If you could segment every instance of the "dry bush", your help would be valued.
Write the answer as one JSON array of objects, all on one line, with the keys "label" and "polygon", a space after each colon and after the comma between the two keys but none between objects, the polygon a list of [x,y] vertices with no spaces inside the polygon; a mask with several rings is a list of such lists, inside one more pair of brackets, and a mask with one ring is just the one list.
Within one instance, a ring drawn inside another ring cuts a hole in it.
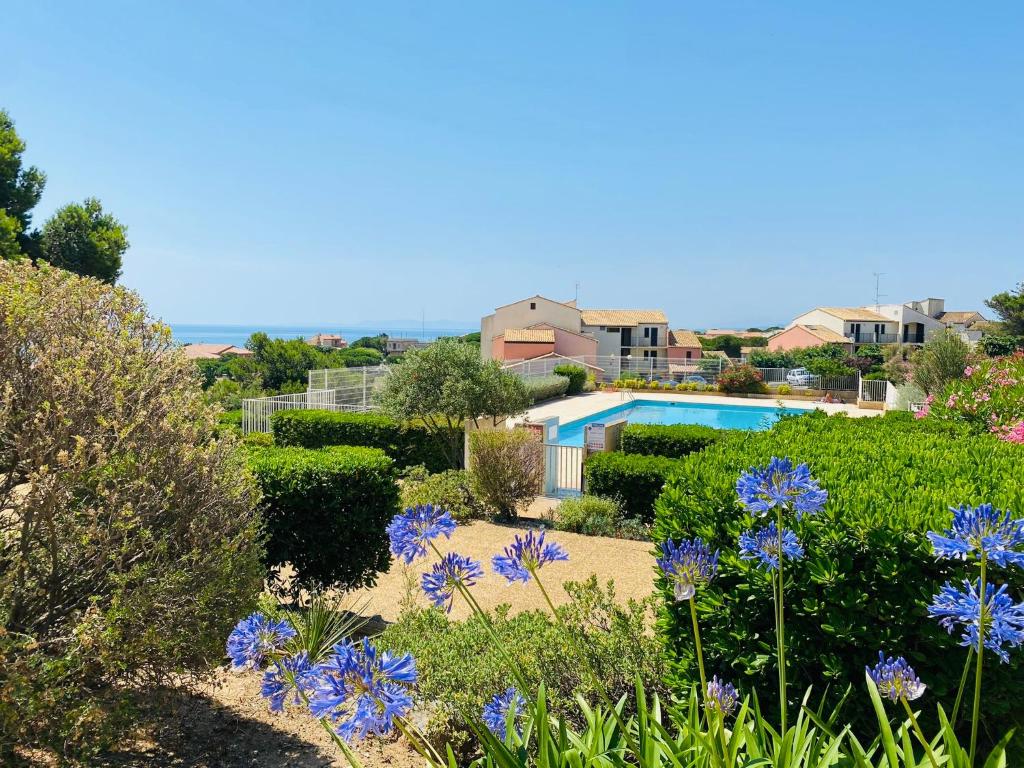
[{"label": "dry bush", "polygon": [[204,403],[195,366],[172,347],[168,328],[148,321],[142,302],[134,293],[53,268],[0,260],[0,754],[14,742],[59,745],[60,751],[95,750],[117,736],[116,726],[126,723],[126,703],[139,688],[206,673],[223,655],[223,638],[256,597],[262,576],[255,506],[259,496],[230,435],[216,440],[216,411]]},{"label": "dry bush", "polygon": [[543,446],[531,432],[521,429],[498,429],[470,433],[470,467],[478,494],[500,519],[513,519],[517,517],[519,510],[527,505],[541,493],[544,475],[544,465]]}]

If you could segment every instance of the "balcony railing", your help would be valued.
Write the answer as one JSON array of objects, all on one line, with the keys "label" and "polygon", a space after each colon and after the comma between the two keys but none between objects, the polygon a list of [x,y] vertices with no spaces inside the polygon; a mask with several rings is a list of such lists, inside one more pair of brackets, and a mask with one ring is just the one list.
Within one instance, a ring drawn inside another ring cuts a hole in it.
[{"label": "balcony railing", "polygon": [[899,339],[898,334],[892,333],[885,333],[863,332],[861,333],[850,333],[846,334],[846,338],[857,344],[887,344],[894,343]]}]

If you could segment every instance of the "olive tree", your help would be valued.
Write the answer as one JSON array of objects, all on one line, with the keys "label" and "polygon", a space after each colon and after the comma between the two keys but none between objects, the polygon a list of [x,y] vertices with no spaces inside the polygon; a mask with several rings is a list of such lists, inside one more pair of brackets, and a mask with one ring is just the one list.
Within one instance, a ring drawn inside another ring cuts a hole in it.
[{"label": "olive tree", "polygon": [[172,346],[169,329],[148,320],[142,300],[129,291],[45,265],[0,260],[0,756],[13,740],[59,745],[59,749],[98,748],[116,736],[115,722],[135,690],[207,674],[223,655],[223,640],[235,621],[250,608],[263,583],[257,514],[258,491],[231,436],[216,438],[216,410],[205,404],[195,366]]},{"label": "olive tree", "polygon": [[477,346],[454,339],[441,339],[424,349],[407,351],[401,363],[394,366],[376,397],[380,409],[399,420],[421,420],[438,441],[453,467],[462,464],[462,442],[452,439],[453,429],[468,420],[480,427],[481,419],[497,425],[504,418],[522,413],[529,404],[529,394],[520,378],[503,370],[497,361],[481,361]]}]

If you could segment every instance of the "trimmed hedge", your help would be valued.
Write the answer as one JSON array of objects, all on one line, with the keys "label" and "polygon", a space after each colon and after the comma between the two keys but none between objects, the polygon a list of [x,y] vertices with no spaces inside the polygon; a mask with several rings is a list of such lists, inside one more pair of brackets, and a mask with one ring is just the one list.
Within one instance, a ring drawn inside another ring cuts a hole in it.
[{"label": "trimmed hedge", "polygon": [[[339,445],[360,446],[380,449],[393,459],[398,467],[422,465],[433,473],[453,468],[436,438],[423,424],[403,423],[382,414],[372,413],[335,412],[324,410],[288,410],[275,413],[270,417],[275,443],[281,446],[293,446],[313,449]],[[462,431],[461,427],[450,429],[452,441],[461,439]]]},{"label": "trimmed hedge", "polygon": [[564,364],[554,367],[553,372],[554,374],[568,378],[569,382],[567,393],[569,395],[579,394],[583,391],[587,380],[587,372],[585,368],[581,366],[569,364]]},{"label": "trimmed hedge", "polygon": [[591,455],[586,461],[584,470],[586,494],[618,499],[622,506],[624,517],[637,519],[649,523],[653,518],[655,501],[661,493],[667,479],[679,464],[678,460],[664,457],[614,452],[604,452]]},{"label": "trimmed hedge", "polygon": [[[249,464],[263,491],[263,514],[267,538],[265,559],[275,591],[296,596],[299,589],[341,588],[351,589],[374,585],[378,573],[387,571],[390,565],[389,544],[385,527],[399,510],[399,493],[394,462],[381,450],[360,447],[340,446],[314,450],[292,447],[251,449]],[[295,575],[287,585],[280,577],[280,568],[290,563]]]},{"label": "trimmed hedge", "polygon": [[[710,588],[698,594],[707,674],[719,674],[759,693],[762,707],[776,717],[772,587],[764,572],[736,556],[739,533],[758,524],[739,504],[734,484],[743,469],[766,464],[773,455],[807,463],[830,497],[822,513],[793,524],[806,550],[805,558],[787,565],[786,630],[792,709],[811,684],[819,698],[828,686],[830,707],[849,685],[862,692],[865,665],[873,663],[879,650],[905,656],[929,687],[929,695],[950,711],[967,654],[927,613],[926,607],[945,581],[978,576],[964,563],[935,560],[924,533],[949,527],[951,505],[989,503],[1019,513],[1024,510],[1024,452],[987,435],[975,436],[913,420],[909,414],[855,419],[818,413],[780,421],[767,432],[730,434],[712,446],[678,461],[670,482],[656,504],[655,541],[700,537],[722,551],[718,576]],[[1024,686],[1024,657],[1018,652],[1007,665],[992,662],[985,680],[985,721],[993,735],[1024,721],[1020,691]],[[696,673],[689,611],[661,581],[665,606],[658,628],[670,652],[673,687],[688,685]],[[870,708],[852,706],[845,713],[863,733],[877,727]],[[1019,576],[993,572],[992,581],[1019,583]],[[934,706],[925,708],[925,718],[934,718]]]},{"label": "trimmed hedge", "polygon": [[570,381],[566,376],[552,375],[526,379],[524,382],[532,404],[545,400],[565,395],[569,387]]},{"label": "trimmed hedge", "polygon": [[629,424],[623,431],[621,448],[624,453],[660,456],[671,458],[680,458],[702,449],[714,443],[724,436],[724,431],[707,426],[682,424],[668,425]]}]

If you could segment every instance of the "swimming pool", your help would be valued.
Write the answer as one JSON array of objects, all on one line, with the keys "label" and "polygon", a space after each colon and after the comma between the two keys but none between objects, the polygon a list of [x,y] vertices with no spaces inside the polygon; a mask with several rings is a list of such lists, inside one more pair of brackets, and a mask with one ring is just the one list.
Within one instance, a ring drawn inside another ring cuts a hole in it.
[{"label": "swimming pool", "polygon": [[557,444],[568,446],[584,446],[584,425],[595,422],[604,422],[625,418],[629,423],[652,424],[697,424],[721,429],[766,430],[777,421],[781,414],[805,414],[806,409],[781,409],[777,407],[750,406],[653,400],[634,400],[559,426]]}]

